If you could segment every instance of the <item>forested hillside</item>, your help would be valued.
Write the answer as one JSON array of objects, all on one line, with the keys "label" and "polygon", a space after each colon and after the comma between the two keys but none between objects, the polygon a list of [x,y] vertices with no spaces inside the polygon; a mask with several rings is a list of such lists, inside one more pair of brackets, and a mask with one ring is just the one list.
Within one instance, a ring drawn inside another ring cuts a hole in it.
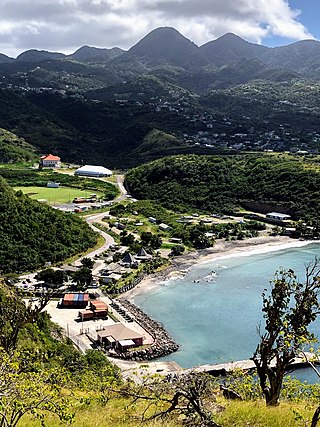
[{"label": "forested hillside", "polygon": [[304,161],[300,158],[286,155],[272,156],[260,156],[254,155],[227,157],[213,156],[192,156],[177,156],[158,160],[129,171],[126,177],[126,183],[133,196],[142,199],[158,200],[165,206],[176,210],[197,209],[212,212],[230,212],[247,202],[267,203],[284,208],[296,217],[311,218],[315,219],[319,218],[320,204],[320,175],[317,168],[316,160],[312,162]]},{"label": "forested hillside", "polygon": [[[0,91],[0,127],[10,130],[14,129],[17,135],[31,141],[34,147],[41,153],[55,152],[66,162],[81,162],[106,165],[110,168],[121,167],[131,167],[157,157],[179,152],[193,152],[193,148],[183,142],[178,138],[173,138],[171,134],[181,129],[190,130],[197,129],[196,125],[174,113],[166,111],[157,113],[153,111],[147,106],[120,105],[116,103],[98,104],[77,99],[48,94],[31,94],[23,97],[12,92]],[[157,139],[157,134],[153,134],[152,144],[145,144],[145,139],[155,128],[162,131]],[[153,144],[155,144],[157,153],[153,153]],[[158,141],[162,145],[159,151]],[[139,156],[135,155],[138,149]]]},{"label": "forested hillside", "polygon": [[0,128],[0,163],[5,163],[18,162],[29,161],[36,158],[35,150],[33,146],[25,141],[23,138],[20,138],[14,134],[4,129]]},{"label": "forested hillside", "polygon": [[20,192],[15,193],[0,176],[0,239],[1,243],[0,252],[0,274],[13,273],[18,273],[39,268],[49,261],[58,262],[95,245],[97,239],[95,234],[80,218],[69,216],[54,210],[50,207],[31,200]]}]

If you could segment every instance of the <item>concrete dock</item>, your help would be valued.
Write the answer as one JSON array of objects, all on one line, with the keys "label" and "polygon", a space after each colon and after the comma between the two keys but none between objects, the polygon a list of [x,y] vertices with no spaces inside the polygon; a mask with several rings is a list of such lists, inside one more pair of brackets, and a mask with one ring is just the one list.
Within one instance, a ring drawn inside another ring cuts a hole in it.
[{"label": "concrete dock", "polygon": [[[212,375],[216,376],[225,375],[238,369],[246,371],[254,370],[256,367],[254,361],[249,359],[250,360],[244,360],[226,363],[218,364],[207,364],[184,370],[184,372],[206,372]],[[312,353],[305,352],[305,357],[302,353],[301,356],[295,358],[291,364],[289,365],[289,369],[295,369],[304,368],[310,366],[308,360],[312,361],[314,365],[320,364],[320,360]],[[273,364],[275,367],[275,362]]]}]

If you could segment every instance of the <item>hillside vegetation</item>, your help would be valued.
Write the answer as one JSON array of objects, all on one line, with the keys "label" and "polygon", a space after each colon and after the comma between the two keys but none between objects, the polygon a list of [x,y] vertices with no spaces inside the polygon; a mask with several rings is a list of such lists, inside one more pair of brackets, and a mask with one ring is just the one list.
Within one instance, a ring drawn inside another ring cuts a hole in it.
[{"label": "hillside vegetation", "polygon": [[[176,154],[184,150],[189,153],[192,148],[169,134],[181,129],[192,129],[196,126],[184,118],[167,111],[156,113],[147,106],[120,105],[116,103],[100,104],[49,94],[31,94],[23,97],[10,92],[0,91],[0,126],[6,129],[15,129],[16,134],[32,142],[39,152],[44,153],[53,152],[58,154],[64,162],[82,162],[105,165],[110,168],[119,167],[131,167],[159,156],[169,155],[174,148]],[[157,134],[153,134],[152,144],[145,144],[144,138],[155,129],[160,129],[158,141]],[[168,134],[166,138],[169,144],[163,144],[163,134]],[[159,151],[157,142],[163,145]],[[153,143],[157,152],[153,154]]]},{"label": "hillside vegetation", "polygon": [[8,163],[28,161],[36,159],[36,156],[34,147],[23,139],[12,133],[4,129],[0,128],[0,163]]},{"label": "hillside vegetation", "polygon": [[320,197],[319,191],[320,185],[320,175],[316,170],[316,164],[309,163],[299,158],[284,155],[274,156],[260,156],[254,155],[227,157],[191,155],[189,156],[177,156],[158,160],[129,171],[126,177],[126,183],[133,196],[142,199],[150,199],[159,201],[166,207],[177,210],[193,209],[211,212],[229,212],[241,207],[244,203],[251,202],[266,203],[276,206],[281,206],[296,217],[319,219]]},{"label": "hillside vegetation", "polygon": [[47,262],[58,262],[94,246],[97,240],[96,234],[80,219],[73,216],[68,216],[49,207],[32,200],[20,192],[15,193],[0,176],[0,238],[1,242],[0,255],[0,274],[19,273],[41,267]]}]

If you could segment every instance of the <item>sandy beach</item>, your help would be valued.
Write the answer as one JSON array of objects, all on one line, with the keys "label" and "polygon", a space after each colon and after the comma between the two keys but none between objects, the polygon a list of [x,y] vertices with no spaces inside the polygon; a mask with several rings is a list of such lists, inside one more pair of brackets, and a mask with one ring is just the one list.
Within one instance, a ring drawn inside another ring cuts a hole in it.
[{"label": "sandy beach", "polygon": [[259,236],[259,237],[247,239],[242,241],[218,241],[214,247],[202,250],[189,252],[182,256],[173,259],[171,265],[165,269],[154,274],[150,275],[143,280],[133,289],[121,295],[120,299],[126,299],[132,302],[136,296],[160,285],[164,282],[176,278],[183,277],[188,271],[192,267],[201,263],[238,256],[248,256],[255,254],[271,252],[296,247],[302,247],[311,243],[316,243],[316,241],[302,241],[283,236]]}]

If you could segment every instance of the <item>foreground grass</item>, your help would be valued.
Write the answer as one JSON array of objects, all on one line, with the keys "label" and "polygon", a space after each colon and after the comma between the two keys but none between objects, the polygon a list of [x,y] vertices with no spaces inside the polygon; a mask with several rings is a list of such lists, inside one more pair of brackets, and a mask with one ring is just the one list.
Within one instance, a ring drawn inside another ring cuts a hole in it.
[{"label": "foreground grass", "polygon": [[[214,420],[223,427],[290,427],[309,426],[315,407],[310,407],[307,402],[303,402],[291,404],[284,402],[279,407],[271,408],[267,408],[263,401],[245,402],[226,401],[225,399],[219,399],[218,403],[226,409],[214,415]],[[141,418],[144,408],[141,402],[133,406],[125,399],[118,398],[111,400],[105,405],[95,402],[85,406],[76,403],[75,418],[73,425],[79,427],[107,427],[111,426],[116,427],[137,427],[142,425]],[[183,425],[181,418],[174,416],[168,419],[143,422],[143,425],[157,427],[163,426],[172,427],[179,427]],[[39,422],[31,418],[25,417],[18,425],[18,427],[34,427],[39,426]],[[57,418],[48,414],[45,421],[47,427],[58,427],[62,425]],[[304,418],[298,420],[297,412]]]},{"label": "foreground grass", "polygon": [[[310,407],[307,402],[293,403],[283,403],[278,407],[266,408],[264,401],[236,402],[229,402],[224,400],[221,404],[227,408],[214,419],[224,427],[288,427],[309,426],[311,422],[307,423],[303,421],[311,420],[315,407],[313,406]],[[304,419],[298,419],[297,413],[301,415]]]}]

